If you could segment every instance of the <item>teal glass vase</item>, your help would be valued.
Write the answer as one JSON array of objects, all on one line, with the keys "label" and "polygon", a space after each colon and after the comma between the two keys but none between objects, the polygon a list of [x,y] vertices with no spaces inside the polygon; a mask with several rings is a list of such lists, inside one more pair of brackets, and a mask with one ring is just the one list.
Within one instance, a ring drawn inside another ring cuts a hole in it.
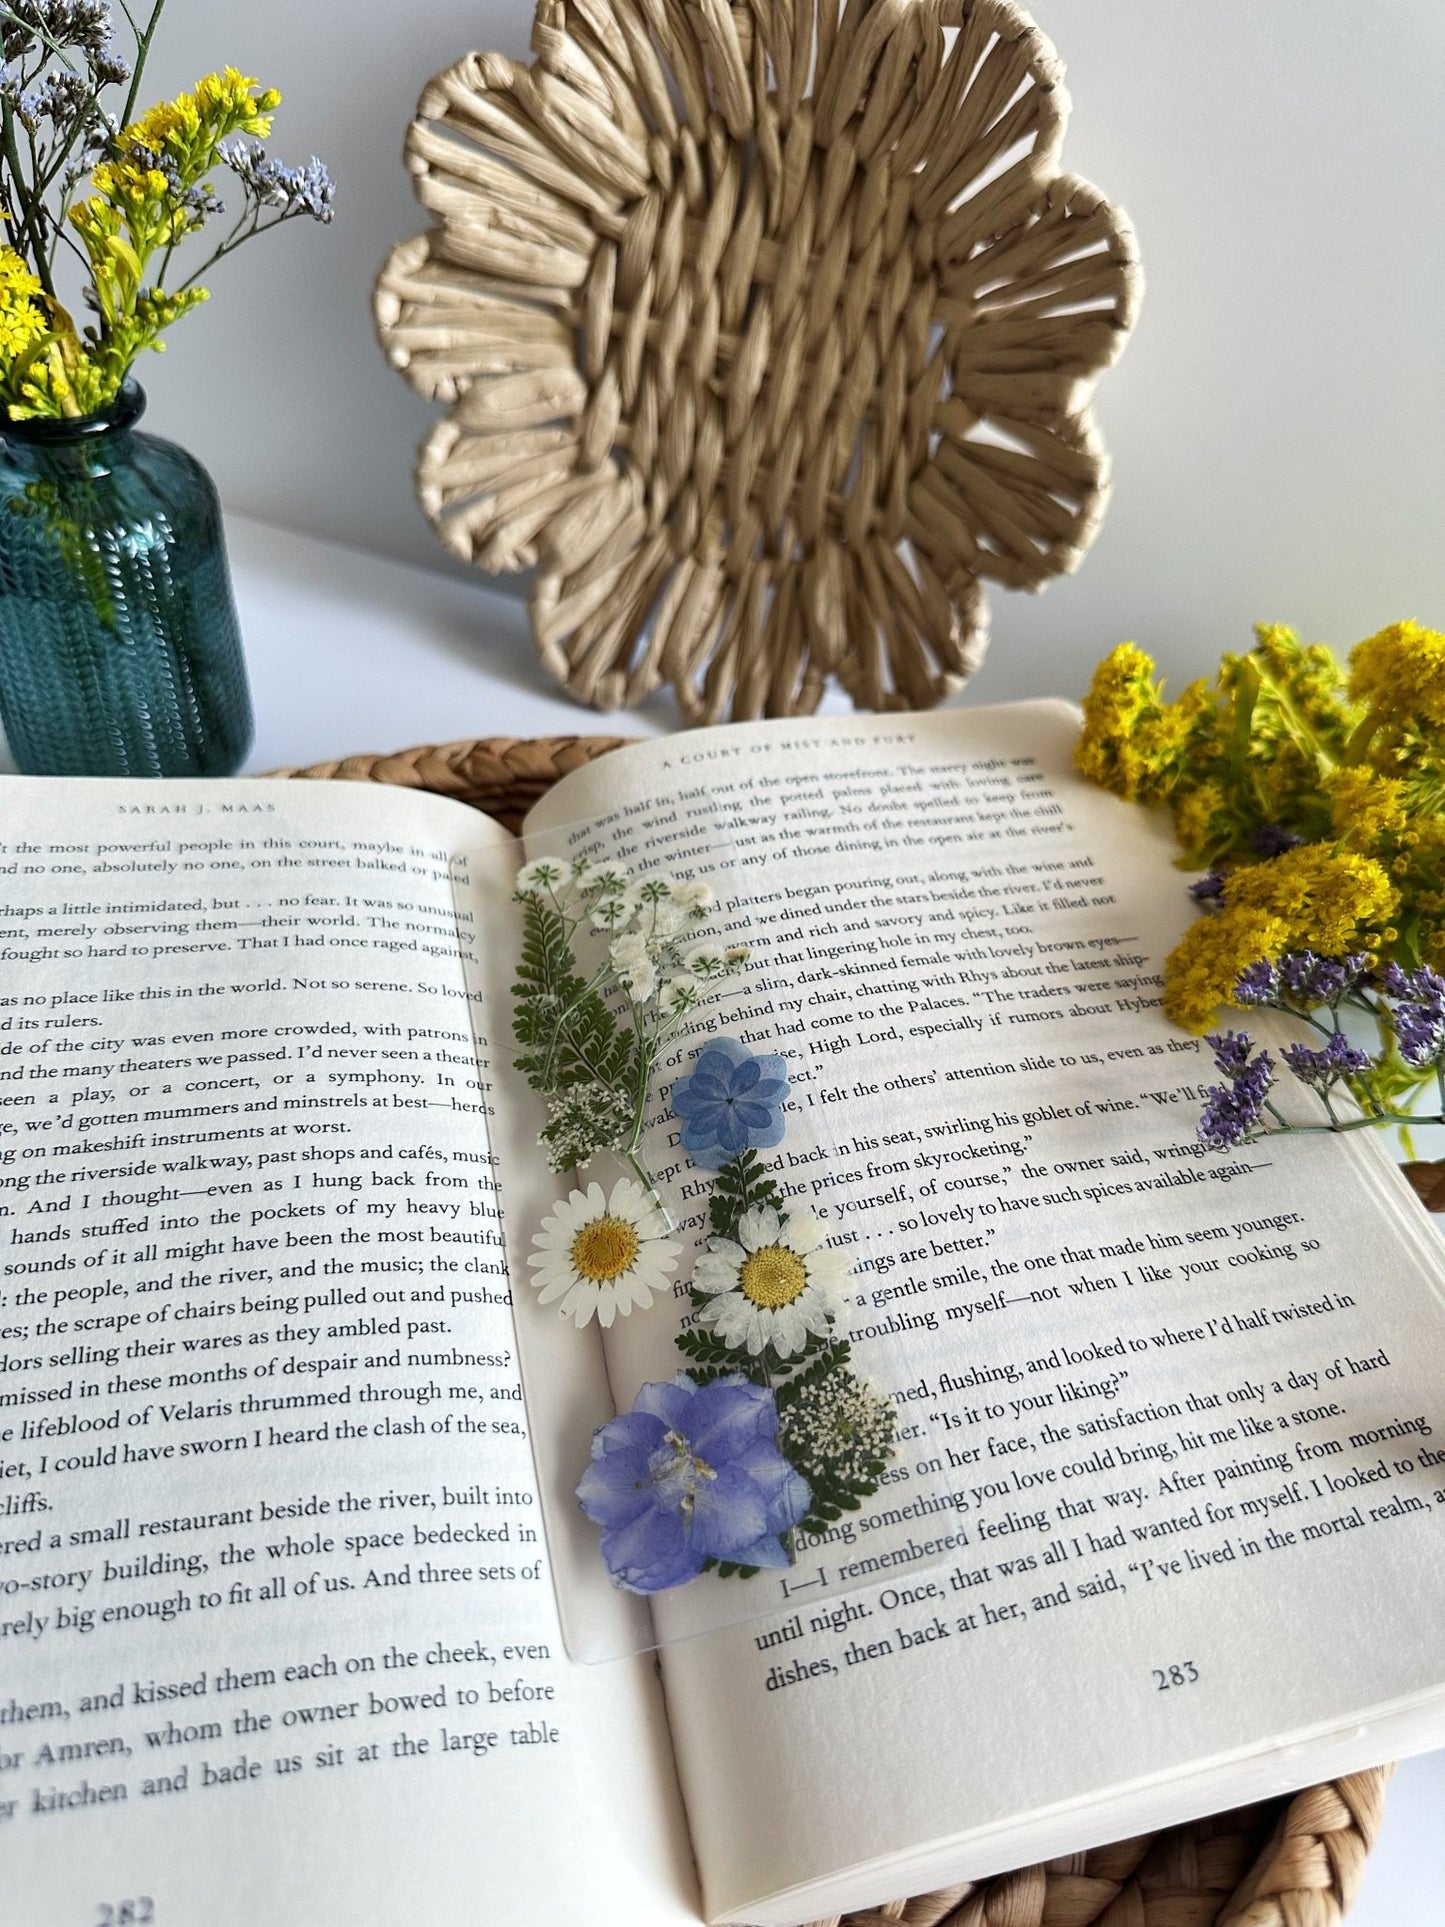
[{"label": "teal glass vase", "polygon": [[253,736],[250,701],[216,490],[199,462],[170,442],[135,431],[146,400],[139,386],[128,380],[108,409],[78,420],[0,421],[0,720],[17,768],[28,774],[170,777],[231,775],[243,762]]}]

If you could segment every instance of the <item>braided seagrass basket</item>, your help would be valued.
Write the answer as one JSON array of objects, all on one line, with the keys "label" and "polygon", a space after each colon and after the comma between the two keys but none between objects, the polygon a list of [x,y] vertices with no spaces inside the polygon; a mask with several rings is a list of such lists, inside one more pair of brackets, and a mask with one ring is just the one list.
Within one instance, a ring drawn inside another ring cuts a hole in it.
[{"label": "braided seagrass basket", "polygon": [[1026,590],[1079,566],[1108,499],[1108,462],[1088,404],[1095,379],[1124,347],[1143,287],[1129,220],[1092,185],[1058,168],[1069,101],[1053,46],[1013,0],[557,0],[538,0],[531,63],[469,53],[428,84],[406,141],[406,162],[433,227],[395,247],[376,285],[374,316],[387,357],[419,393],[449,410],[422,447],[416,478],[424,512],[452,552],[492,572],[537,568],[528,601],[542,664],[580,700],[613,710],[670,683],[687,722],[811,712],[831,675],[866,709],[925,708],[959,687],[980,661],[987,637],[986,581]]},{"label": "braided seagrass basket", "polygon": [[[1381,1821],[1389,1767],[1385,1765],[1310,1788],[1301,1793],[956,1887],[815,1924],[809,1927],[881,1927],[896,1921],[915,1927],[1335,1927],[1350,1906]],[[384,782],[438,793],[478,808],[515,832],[530,806],[560,777],[622,744],[624,738],[567,736],[542,739],[490,738],[419,747],[391,755],[364,755],[273,773],[290,778]],[[1407,1167],[1422,1196],[1443,1167]]]}]

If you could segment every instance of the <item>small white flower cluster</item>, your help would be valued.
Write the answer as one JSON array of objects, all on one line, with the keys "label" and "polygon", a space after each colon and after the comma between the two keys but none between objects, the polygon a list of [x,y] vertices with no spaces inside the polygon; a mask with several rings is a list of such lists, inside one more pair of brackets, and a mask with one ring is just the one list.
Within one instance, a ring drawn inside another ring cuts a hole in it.
[{"label": "small white flower cluster", "polygon": [[626,1132],[632,1120],[626,1093],[594,1081],[565,1088],[548,1099],[548,1121],[538,1140],[547,1148],[552,1169],[563,1170],[585,1167],[600,1148],[613,1143]]},{"label": "small white flower cluster", "polygon": [[660,1015],[667,1021],[680,1019],[697,1006],[705,987],[738,973],[748,958],[748,949],[707,941],[686,945],[682,939],[714,908],[715,894],[705,883],[679,881],[663,873],[648,873],[634,880],[623,865],[541,858],[524,865],[517,878],[517,897],[545,899],[573,926],[586,922],[610,938],[608,958],[618,982],[633,1003],[641,1006],[657,996]]},{"label": "small white flower cluster", "polygon": [[821,1475],[855,1486],[872,1481],[889,1455],[898,1429],[893,1403],[851,1372],[844,1369],[803,1385],[780,1416],[779,1443],[787,1458],[815,1483]]}]

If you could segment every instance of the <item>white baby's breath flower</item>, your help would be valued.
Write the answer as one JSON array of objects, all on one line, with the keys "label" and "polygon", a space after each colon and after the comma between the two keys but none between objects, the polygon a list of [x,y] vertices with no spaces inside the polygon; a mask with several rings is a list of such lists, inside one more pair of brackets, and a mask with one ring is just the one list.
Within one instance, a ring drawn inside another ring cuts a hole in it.
[{"label": "white baby's breath flower", "polygon": [[611,892],[600,895],[594,900],[591,912],[591,922],[595,928],[620,933],[633,921],[637,906],[632,892],[629,888],[618,892]]},{"label": "white baby's breath flower", "polygon": [[712,908],[716,900],[714,891],[710,886],[699,881],[675,882],[671,890],[671,900],[678,907],[694,915],[701,914]]},{"label": "white baby's breath flower", "polygon": [[783,1219],[774,1208],[754,1206],[739,1219],[737,1240],[713,1239],[696,1266],[693,1284],[713,1301],[699,1314],[724,1343],[757,1355],[770,1345],[781,1359],[802,1351],[810,1333],[825,1333],[841,1307],[849,1270],[847,1257],[824,1246],[824,1227],[811,1211],[799,1208]]},{"label": "white baby's breath flower", "polygon": [[619,863],[611,862],[592,865],[580,885],[588,893],[618,894],[626,888],[629,880],[629,872],[626,866]]},{"label": "white baby's breath flower", "polygon": [[726,953],[723,946],[715,941],[705,941],[693,945],[683,954],[682,961],[684,969],[694,977],[702,981],[712,981],[727,974]]},{"label": "white baby's breath flower", "polygon": [[533,1238],[534,1249],[527,1261],[542,1305],[557,1303],[561,1315],[584,1327],[594,1315],[604,1329],[635,1307],[649,1308],[654,1293],[664,1292],[682,1246],[664,1235],[666,1224],[639,1184],[627,1178],[615,1182],[609,1198],[596,1181],[558,1202]]},{"label": "white baby's breath flower", "polygon": [[669,1018],[675,1018],[685,1015],[697,1005],[700,995],[698,984],[695,978],[685,974],[678,974],[669,979],[664,987],[659,1000],[662,1011]]},{"label": "white baby's breath flower", "polygon": [[668,898],[644,900],[639,908],[639,926],[657,941],[668,941],[681,934],[692,920],[691,916]]},{"label": "white baby's breath flower", "polygon": [[616,938],[609,947],[609,955],[614,968],[620,972],[634,968],[637,964],[648,960],[648,948],[646,940],[640,933],[632,932]]},{"label": "white baby's breath flower", "polygon": [[539,858],[524,864],[517,874],[515,892],[518,897],[539,896],[545,893],[556,893],[566,874],[565,866],[554,858]]},{"label": "white baby's breath flower", "polygon": [[653,994],[657,985],[657,972],[650,958],[645,957],[636,963],[618,972],[619,980],[623,985],[632,1001],[639,1004],[646,1002]]}]

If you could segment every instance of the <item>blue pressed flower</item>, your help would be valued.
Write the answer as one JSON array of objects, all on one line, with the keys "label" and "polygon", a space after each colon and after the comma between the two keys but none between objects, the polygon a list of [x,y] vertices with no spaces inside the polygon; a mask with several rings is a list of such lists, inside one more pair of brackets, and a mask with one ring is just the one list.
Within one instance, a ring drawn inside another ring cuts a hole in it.
[{"label": "blue pressed flower", "polygon": [[1231,1075],[1231,1082],[1207,1090],[1205,1110],[1197,1127],[1197,1137],[1209,1148],[1223,1150],[1236,1147],[1245,1141],[1258,1123],[1273,1076],[1273,1064],[1268,1052],[1261,1051],[1259,1056]]},{"label": "blue pressed flower", "polygon": [[1279,985],[1278,974],[1273,963],[1265,959],[1260,959],[1246,968],[1236,981],[1232,993],[1233,1002],[1246,1006],[1271,1004],[1276,997]]},{"label": "blue pressed flower", "polygon": [[1373,1061],[1366,1052],[1352,1045],[1343,1034],[1335,1034],[1322,1048],[1314,1049],[1303,1044],[1292,1044],[1282,1051],[1283,1060],[1294,1075],[1321,1090],[1327,1090],[1343,1076],[1359,1074],[1374,1068]]},{"label": "blue pressed flower", "polygon": [[1222,899],[1229,872],[1224,869],[1213,869],[1188,886],[1189,894],[1200,904],[1210,909],[1218,904]]},{"label": "blue pressed flower", "polygon": [[781,1537],[805,1518],[812,1498],[809,1487],[777,1448],[778,1414],[772,1392],[734,1373],[701,1386],[683,1372],[670,1382],[644,1384],[631,1410],[597,1430],[592,1441],[592,1459],[576,1490],[586,1516],[604,1529],[600,1549],[614,1580],[627,1590],[650,1595],[696,1578],[708,1559],[756,1567],[785,1567],[790,1561]]},{"label": "blue pressed flower", "polygon": [[1407,973],[1392,963],[1382,974],[1382,987],[1394,1001],[1391,1017],[1402,1060],[1413,1069],[1422,1069],[1445,1062],[1445,978],[1424,966]]},{"label": "blue pressed flower", "polygon": [[682,1146],[694,1163],[704,1168],[717,1170],[745,1150],[770,1149],[781,1142],[786,1131],[782,1111],[789,1090],[785,1058],[779,1054],[754,1054],[738,1041],[726,1037],[709,1040],[696,1055],[691,1073],[673,1083],[671,1101],[674,1114],[683,1124]]}]

